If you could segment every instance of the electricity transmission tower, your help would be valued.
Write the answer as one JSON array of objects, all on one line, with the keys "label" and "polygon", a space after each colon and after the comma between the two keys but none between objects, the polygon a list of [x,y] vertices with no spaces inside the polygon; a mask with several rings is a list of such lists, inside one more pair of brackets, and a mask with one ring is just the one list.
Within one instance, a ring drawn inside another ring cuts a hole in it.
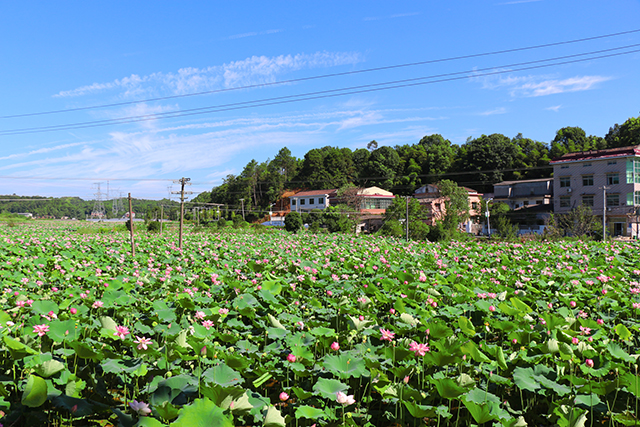
[{"label": "electricity transmission tower", "polygon": [[97,187],[97,192],[93,194],[95,195],[94,205],[90,217],[92,219],[98,219],[100,220],[106,218],[106,211],[103,202],[102,196],[105,194],[101,192],[101,184],[100,182],[94,183]]}]

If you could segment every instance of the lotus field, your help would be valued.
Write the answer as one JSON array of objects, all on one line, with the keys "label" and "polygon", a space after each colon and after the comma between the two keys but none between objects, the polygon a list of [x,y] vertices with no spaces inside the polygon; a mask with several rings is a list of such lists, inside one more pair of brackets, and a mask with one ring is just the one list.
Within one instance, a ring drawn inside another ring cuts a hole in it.
[{"label": "lotus field", "polygon": [[81,235],[69,230],[31,226],[1,228],[0,365],[0,423],[7,426],[416,426],[477,425],[532,426],[637,425],[640,390],[638,347],[640,300],[640,246],[632,242],[424,243],[412,243],[375,237],[273,233],[188,234],[181,252],[175,235],[137,235],[135,257],[131,256],[127,233]]}]

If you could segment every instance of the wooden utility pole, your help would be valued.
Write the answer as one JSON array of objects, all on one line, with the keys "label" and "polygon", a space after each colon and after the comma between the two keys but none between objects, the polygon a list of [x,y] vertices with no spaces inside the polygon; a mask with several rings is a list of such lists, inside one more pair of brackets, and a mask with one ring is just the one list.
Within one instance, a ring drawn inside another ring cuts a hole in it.
[{"label": "wooden utility pole", "polygon": [[244,221],[245,219],[244,204],[244,199],[240,199],[240,200],[242,204],[242,215]]},{"label": "wooden utility pole", "polygon": [[135,251],[134,232],[134,224],[133,219],[132,204],[131,193],[128,193],[129,209],[130,234],[131,248],[132,256],[135,257]]},{"label": "wooden utility pole", "polygon": [[163,228],[163,205],[159,206],[161,207],[160,224],[160,233],[162,236]]},{"label": "wooden utility pole", "polygon": [[171,192],[175,194],[180,194],[180,199],[181,205],[180,212],[179,235],[179,249],[182,250],[183,234],[184,209],[184,204],[185,194],[192,194],[192,192],[184,192],[185,185],[189,185],[190,178],[184,178],[184,177],[177,181],[181,184],[181,192]]},{"label": "wooden utility pole", "polygon": [[409,242],[409,198],[407,195],[406,200],[406,220],[405,218],[406,226],[406,241]]}]

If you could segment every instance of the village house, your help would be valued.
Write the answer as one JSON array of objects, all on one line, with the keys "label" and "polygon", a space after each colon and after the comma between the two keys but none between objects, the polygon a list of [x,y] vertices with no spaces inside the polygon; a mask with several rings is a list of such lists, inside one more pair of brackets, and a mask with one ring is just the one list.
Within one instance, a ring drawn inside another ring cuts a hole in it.
[{"label": "village house", "polygon": [[[446,212],[445,202],[446,198],[441,195],[439,190],[437,184],[427,184],[414,191],[414,196],[420,204],[424,205],[428,211],[429,218],[427,224],[434,225],[436,221],[442,218]],[[469,217],[465,223],[460,224],[460,228],[466,232],[476,234],[480,232],[482,227],[481,220],[481,206],[482,194],[473,189],[466,187],[461,187],[468,192],[469,208]]]},{"label": "village house", "polygon": [[595,215],[602,215],[606,218],[607,232],[613,236],[627,236],[638,237],[640,231],[638,227],[638,209],[640,205],[640,145],[624,147],[569,153],[551,161],[554,171],[554,212],[560,214],[566,213],[579,205],[589,206]]}]

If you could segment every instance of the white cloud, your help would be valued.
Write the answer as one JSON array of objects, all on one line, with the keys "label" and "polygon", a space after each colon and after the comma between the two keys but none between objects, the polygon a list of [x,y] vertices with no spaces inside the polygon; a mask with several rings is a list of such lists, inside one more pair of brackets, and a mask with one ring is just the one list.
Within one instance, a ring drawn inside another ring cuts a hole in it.
[{"label": "white cloud", "polygon": [[7,160],[11,159],[22,158],[34,155],[48,153],[53,151],[65,149],[75,147],[80,145],[84,145],[86,143],[71,143],[67,144],[63,144],[52,147],[47,147],[30,151],[23,153],[17,153],[2,157],[0,157],[0,161],[3,160]]},{"label": "white cloud", "polygon": [[471,80],[482,82],[482,89],[488,89],[493,90],[505,88],[509,89],[511,96],[516,97],[534,97],[571,92],[583,91],[592,89],[598,84],[612,79],[612,77],[595,75],[578,76],[562,79],[548,75],[528,75],[526,76],[489,76],[474,78]]},{"label": "white cloud", "polygon": [[529,97],[545,96],[547,95],[588,90],[593,88],[596,84],[610,80],[612,77],[600,76],[582,76],[559,80],[547,80],[535,83],[527,83],[515,88],[514,91],[518,94]]},{"label": "white cloud", "polygon": [[557,105],[555,106],[551,106],[546,108],[546,110],[557,112],[558,112],[562,105]]},{"label": "white cloud", "polygon": [[502,107],[499,107],[494,109],[478,113],[476,114],[482,116],[487,116],[500,114],[504,114],[507,112],[506,108]]},{"label": "white cloud", "polygon": [[[241,85],[249,85],[269,83],[276,81],[277,76],[303,69],[323,68],[344,65],[356,64],[364,60],[361,54],[353,52],[328,52],[324,51],[311,54],[282,55],[273,57],[261,56],[253,56],[242,60],[204,68],[188,67],[182,68],[174,72],[165,73],[159,72],[144,76],[133,75],[105,83],[97,83],[57,93],[54,97],[70,97],[81,96],[109,90],[117,90],[124,91],[121,95],[125,97],[129,97],[154,90],[179,94],[228,88]],[[269,30],[274,33],[280,30]]]}]

